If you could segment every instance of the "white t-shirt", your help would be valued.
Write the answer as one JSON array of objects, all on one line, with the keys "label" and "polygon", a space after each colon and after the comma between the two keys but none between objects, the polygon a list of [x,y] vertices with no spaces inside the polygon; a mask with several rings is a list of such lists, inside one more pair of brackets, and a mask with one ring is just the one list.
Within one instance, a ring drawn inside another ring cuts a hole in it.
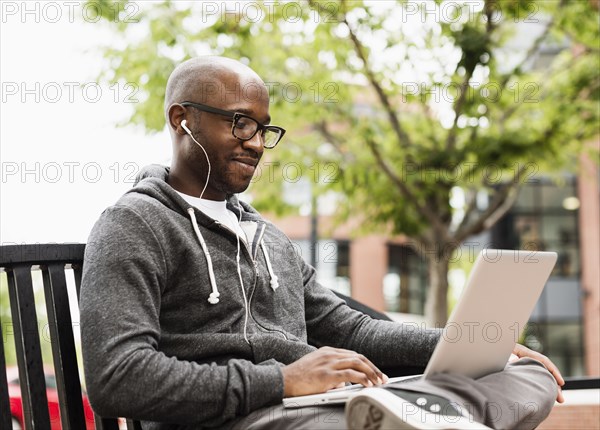
[{"label": "white t-shirt", "polygon": [[197,198],[177,191],[180,196],[189,204],[197,208],[210,217],[224,225],[237,234],[242,240],[246,240],[246,235],[244,231],[241,227],[235,214],[226,207],[226,201],[216,201]]}]

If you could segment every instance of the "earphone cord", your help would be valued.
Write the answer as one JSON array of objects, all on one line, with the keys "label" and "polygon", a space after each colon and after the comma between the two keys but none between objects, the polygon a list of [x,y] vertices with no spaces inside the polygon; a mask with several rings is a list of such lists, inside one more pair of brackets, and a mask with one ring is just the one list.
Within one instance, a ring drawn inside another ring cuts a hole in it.
[{"label": "earphone cord", "polygon": [[202,199],[204,193],[207,187],[210,178],[211,170],[211,164],[208,156],[206,151],[203,147],[193,136],[190,131],[189,135],[192,139],[202,150],[203,151],[207,161],[208,165],[208,171],[206,181],[199,198]]},{"label": "earphone cord", "polygon": [[[243,283],[243,279],[241,274],[240,259],[240,240],[239,235],[236,231],[237,247],[237,253],[236,258],[237,270],[243,297],[245,306],[245,311],[244,330],[243,335],[246,343],[250,344],[247,335],[247,327],[249,316],[249,307]],[[210,178],[211,170],[211,164],[208,155],[206,151],[200,143],[195,139],[190,130],[185,130],[189,132],[187,133],[192,139],[202,150],[206,158],[208,165],[208,172],[206,181],[202,191],[199,197],[201,199],[207,187]],[[239,217],[239,221],[241,221],[241,209],[239,209],[240,214]]]},{"label": "earphone cord", "polygon": [[[247,335],[247,327],[249,316],[249,306],[244,286],[241,272],[240,259],[240,240],[239,235],[240,234],[236,233],[237,245],[237,254],[236,256],[237,270],[245,306],[244,334],[243,334],[245,341],[250,345]],[[241,210],[240,213],[240,217],[238,221],[241,221]]]}]

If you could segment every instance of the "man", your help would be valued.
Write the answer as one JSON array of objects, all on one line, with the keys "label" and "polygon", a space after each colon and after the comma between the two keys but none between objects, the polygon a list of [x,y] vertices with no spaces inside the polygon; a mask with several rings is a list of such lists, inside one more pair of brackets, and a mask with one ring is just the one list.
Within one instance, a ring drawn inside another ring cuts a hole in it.
[{"label": "man", "polygon": [[[151,166],[140,173],[137,184],[113,206],[105,210],[93,229],[87,245],[80,300],[84,365],[89,399],[100,416],[120,416],[142,420],[145,428],[345,428],[349,424],[362,428],[371,425],[373,410],[349,414],[355,422],[346,424],[343,407],[309,408],[288,414],[281,408],[281,398],[322,392],[348,382],[377,387],[388,379],[379,366],[425,366],[441,334],[437,331],[407,329],[400,324],[375,320],[351,309],[332,293],[316,283],[315,271],[294,252],[288,237],[234,195],[246,190],[265,149],[274,147],[286,131],[270,124],[268,90],[253,70],[234,60],[220,57],[201,57],[184,62],[170,75],[165,94],[165,111],[173,147],[172,167]],[[469,419],[498,427],[535,426],[545,418],[552,406],[562,379],[556,367],[545,357],[518,345],[514,353],[524,358],[483,382],[443,374],[433,382],[407,382],[399,393],[407,399],[415,392],[471,409]],[[498,405],[502,418],[490,417],[489,404]],[[524,405],[535,402],[535,412]]]}]

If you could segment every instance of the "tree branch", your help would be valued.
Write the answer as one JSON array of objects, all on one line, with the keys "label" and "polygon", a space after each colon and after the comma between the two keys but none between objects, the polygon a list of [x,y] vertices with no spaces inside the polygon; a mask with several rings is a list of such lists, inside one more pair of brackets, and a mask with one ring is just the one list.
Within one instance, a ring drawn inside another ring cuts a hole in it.
[{"label": "tree branch", "polygon": [[488,208],[472,223],[468,225],[468,220],[470,216],[475,210],[475,204],[470,205],[460,226],[457,230],[454,236],[457,242],[462,242],[472,235],[477,234],[491,227],[510,209],[516,200],[521,182],[523,172],[527,169],[528,164],[521,165],[516,173],[516,180],[507,183],[498,190]]},{"label": "tree branch", "polygon": [[519,193],[520,185],[518,185],[510,188],[509,193],[502,203],[485,221],[483,226],[483,230],[487,230],[493,227],[513,206],[517,198]]},{"label": "tree branch", "polygon": [[[513,75],[516,70],[520,70],[524,65],[539,49],[541,44],[547,36],[553,26],[554,26],[555,22],[554,15],[547,23],[543,31],[540,36],[536,39],[532,45],[528,50],[525,55],[523,59],[518,65],[514,67],[511,73],[507,74],[501,84],[502,91],[506,86],[508,82]],[[561,0],[557,10],[558,14],[562,8],[566,4],[566,0]]]},{"label": "tree branch", "polygon": [[[517,70],[521,70],[524,65],[532,56],[538,52],[541,44],[546,38],[555,23],[554,15],[546,24],[542,33],[538,37],[527,51],[522,61],[518,65],[513,68],[512,72],[506,75],[500,83],[500,91],[504,91],[508,82]],[[524,103],[526,98],[519,98],[518,102],[514,104],[504,112],[499,122],[502,124],[514,114]],[[558,7],[558,12],[566,4],[566,0],[561,0]]]},{"label": "tree branch", "polygon": [[[395,111],[392,107],[389,98],[383,89],[369,66],[368,58],[364,51],[364,47],[356,35],[349,23],[345,15],[344,16],[343,21],[348,29],[350,37],[355,49],[356,53],[363,63],[364,67],[364,71],[371,85],[375,91],[381,103],[382,104],[398,140],[399,145],[405,149],[411,146],[412,142],[410,137],[403,129],[397,116]],[[344,0],[342,0],[342,4],[346,4]]]},{"label": "tree branch", "polygon": [[320,121],[320,122],[313,124],[313,128],[328,142],[332,145],[335,149],[343,158],[347,162],[354,162],[355,158],[352,153],[342,150],[342,141],[329,130],[327,123],[325,120]]},{"label": "tree branch", "polygon": [[[454,236],[457,242],[462,242],[472,235],[477,234],[492,226],[496,221],[510,209],[516,198],[518,184],[508,183],[497,192],[489,206],[475,221],[457,230]],[[514,190],[514,196],[509,199],[509,194]],[[465,220],[469,217],[470,213],[465,213]],[[506,205],[508,201],[511,205]],[[474,212],[474,207],[470,212]]]},{"label": "tree branch", "polygon": [[465,102],[469,83],[473,73],[474,68],[473,70],[468,70],[465,76],[465,78],[461,85],[459,98],[455,102],[453,110],[454,110],[455,116],[452,127],[449,132],[446,141],[446,151],[450,152],[454,150],[456,142],[458,126],[457,123]]},{"label": "tree branch", "polygon": [[395,173],[383,158],[376,144],[370,139],[366,139],[367,146],[368,146],[375,158],[379,166],[388,177],[396,186],[404,197],[411,200],[420,214],[430,222],[439,235],[446,239],[447,234],[447,230],[444,224],[430,207],[426,205],[424,206],[419,203],[416,197],[401,179]]},{"label": "tree branch", "polygon": [[477,201],[477,190],[473,189],[471,189],[472,198],[469,202],[463,218],[458,226],[455,231],[458,232],[465,228],[465,227],[468,223],[471,213],[475,210]]},{"label": "tree branch", "polygon": [[600,48],[588,45],[588,44],[583,42],[576,37],[572,32],[563,28],[561,28],[561,30],[567,37],[573,41],[575,41],[577,45],[582,47],[584,51],[593,53],[597,53],[596,54],[600,52]]},{"label": "tree branch", "polygon": [[[462,113],[467,97],[469,82],[473,75],[475,69],[479,63],[479,61],[477,61],[472,68],[466,69],[465,76],[460,88],[460,93],[458,98],[455,102],[453,108],[455,115],[452,127],[448,134],[446,141],[446,150],[450,152],[455,149],[458,129],[458,121],[461,113]],[[490,1],[486,1],[484,11],[487,19],[486,30],[486,38],[489,40],[493,32],[496,28],[493,17],[494,8],[491,5]]]},{"label": "tree branch", "polygon": [[340,145],[341,143],[340,139],[336,136],[329,130],[327,122],[324,120],[322,120],[313,124],[313,127],[329,142],[336,146]]}]

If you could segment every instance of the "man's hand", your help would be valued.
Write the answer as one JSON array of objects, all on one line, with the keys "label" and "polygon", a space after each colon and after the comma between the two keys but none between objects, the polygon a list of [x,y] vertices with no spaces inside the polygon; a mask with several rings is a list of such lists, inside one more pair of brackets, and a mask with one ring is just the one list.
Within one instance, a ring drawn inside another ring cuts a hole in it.
[{"label": "man's hand", "polygon": [[547,357],[542,354],[532,350],[520,344],[516,344],[512,354],[516,355],[519,358],[529,357],[534,359],[542,363],[546,368],[555,378],[559,387],[558,388],[558,395],[556,400],[560,403],[564,403],[564,398],[561,387],[563,386],[565,382],[559,370],[555,364]]},{"label": "man's hand", "polygon": [[321,393],[337,387],[346,382],[358,383],[368,387],[386,382],[388,378],[370,361],[362,355],[349,350],[327,347],[323,347],[282,368],[284,379],[284,397],[290,397],[311,394]]}]

